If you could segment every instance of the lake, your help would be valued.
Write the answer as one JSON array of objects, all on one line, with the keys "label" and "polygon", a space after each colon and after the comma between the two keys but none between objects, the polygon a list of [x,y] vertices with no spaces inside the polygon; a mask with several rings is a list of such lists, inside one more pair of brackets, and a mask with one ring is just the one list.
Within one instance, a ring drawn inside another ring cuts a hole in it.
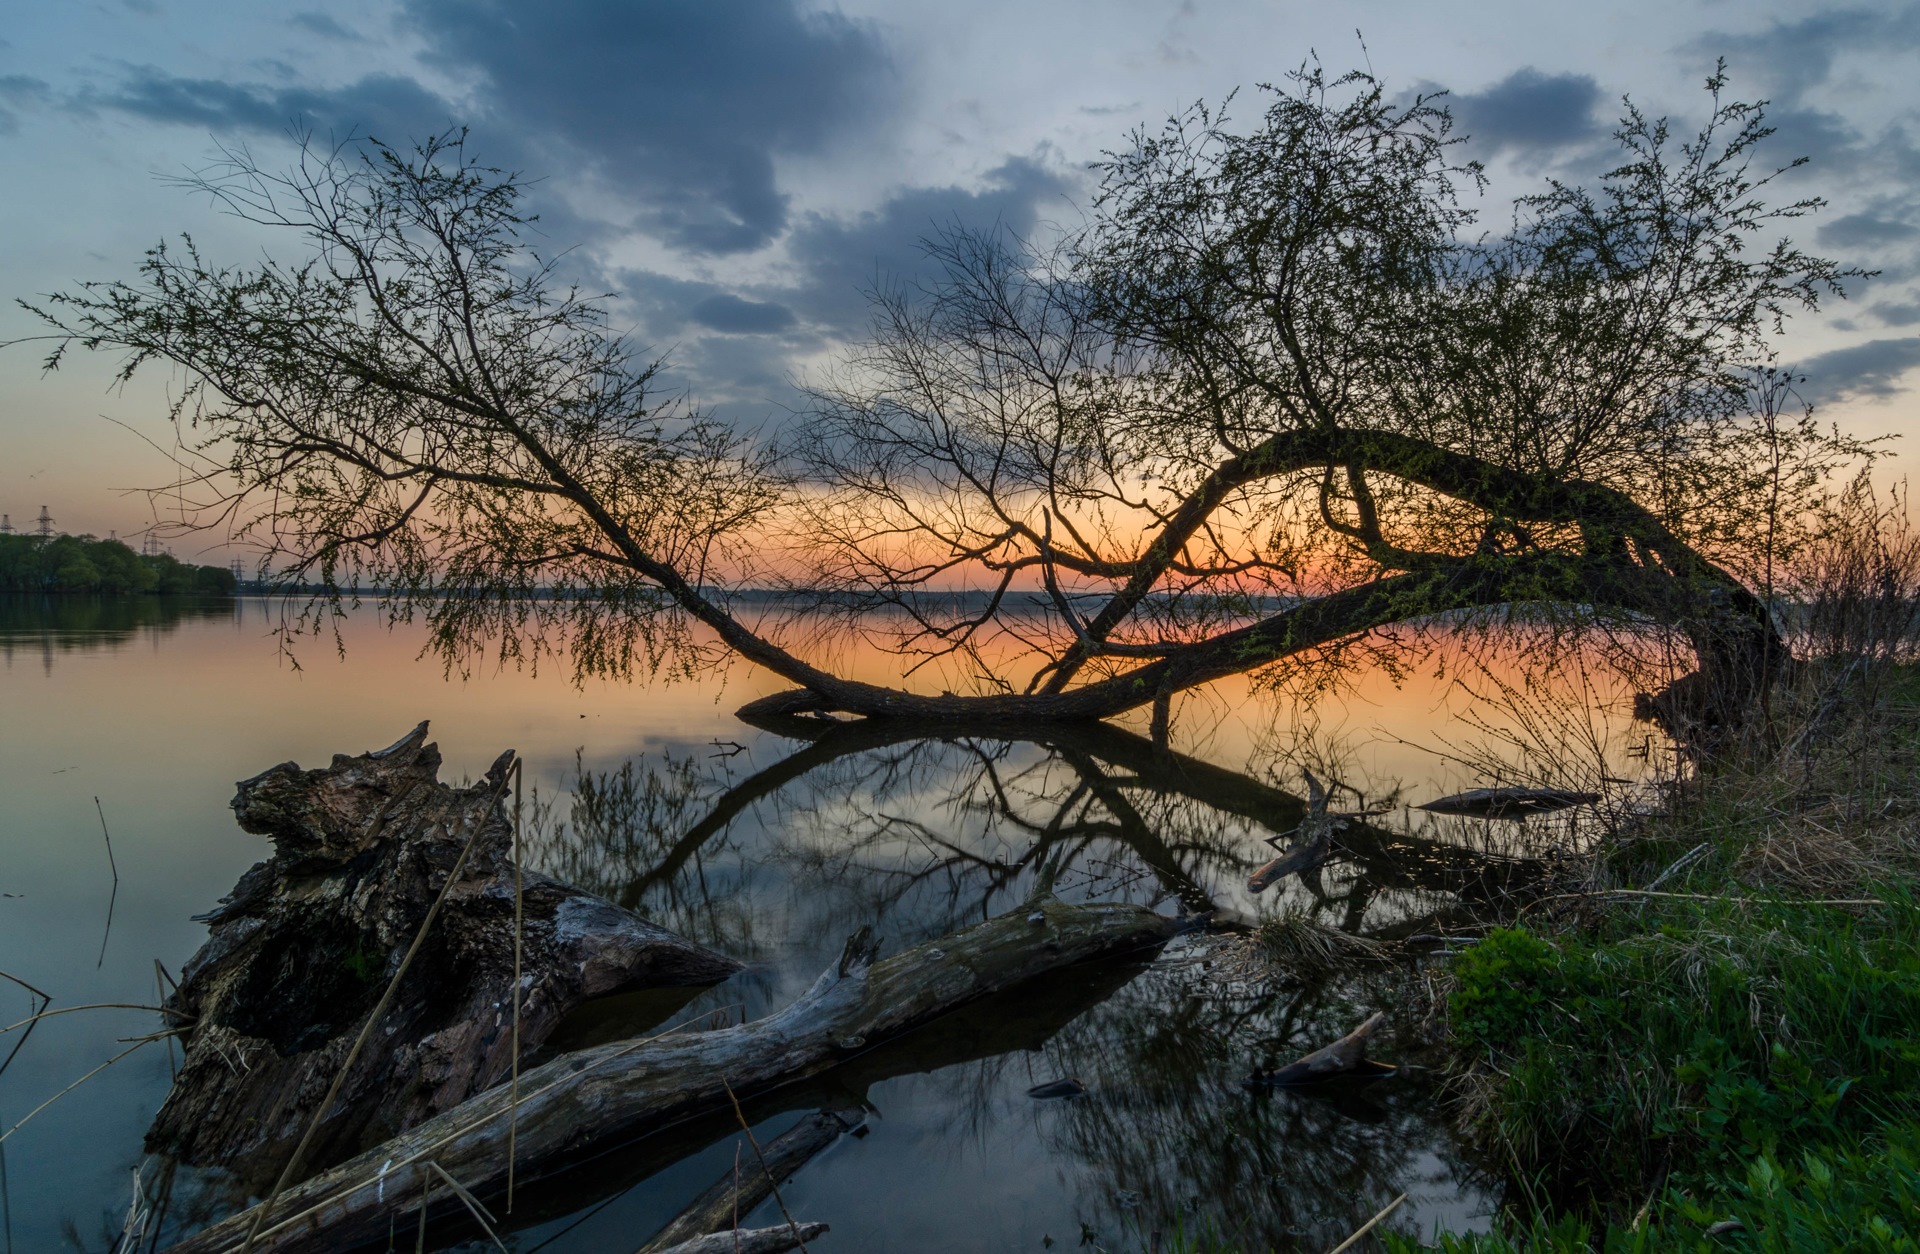
[{"label": "lake", "polygon": [[[578,1015],[560,1045],[712,1017],[756,1017],[788,1003],[837,957],[846,935],[870,923],[894,952],[1021,905],[1040,848],[1061,858],[1058,891],[1068,899],[1149,902],[1170,913],[1214,905],[1253,919],[1292,909],[1355,932],[1378,932],[1483,891],[1510,867],[1517,825],[1434,818],[1404,806],[1484,781],[1462,749],[1459,689],[1437,679],[1365,673],[1306,713],[1232,682],[1179,702],[1171,753],[1155,753],[1140,725],[921,740],[847,728],[800,740],[746,726],[731,711],[783,684],[744,668],[681,683],[619,684],[510,670],[452,679],[418,656],[423,633],[356,610],[343,625],[344,654],[308,641],[295,668],[276,651],[267,602],[49,601],[13,598],[0,611],[0,966],[62,1006],[155,1002],[157,964],[175,973],[206,937],[196,922],[267,849],[232,823],[233,782],[288,759],[306,766],[387,744],[428,718],[450,783],[479,776],[506,747],[523,754],[529,787],[528,862],[746,962],[743,973],[677,1007],[625,1001]],[[990,1001],[748,1110],[763,1142],[831,1099],[865,1104],[866,1134],[839,1140],[781,1190],[794,1216],[832,1225],[819,1250],[1144,1250],[1149,1230],[1212,1227],[1280,1249],[1325,1250],[1403,1191],[1394,1228],[1484,1229],[1494,1202],[1419,1070],[1334,1096],[1244,1089],[1242,1076],[1325,1044],[1367,1016],[1385,993],[1359,980],[1295,987],[1223,978],[1200,933],[1180,939],[1152,962],[1076,969],[1038,989]],[[170,1083],[168,1047],[151,1043],[100,1071],[0,1144],[5,1250],[111,1249],[143,1163],[142,1133]],[[511,1250],[628,1251],[734,1165],[738,1129],[718,1124],[675,1130],[575,1169],[518,1210]],[[109,1008],[62,1015],[0,1037],[1,1129],[158,1027],[151,1011]],[[1298,813],[1299,763],[1327,770],[1383,810],[1329,867],[1252,898],[1243,882]],[[216,1176],[180,1174],[163,1231],[171,1239],[233,1203]],[[1633,729],[1602,719],[1610,770],[1632,772]],[[27,988],[0,980],[0,1011],[10,1023],[35,1008]],[[1028,1088],[1068,1075],[1083,1081],[1085,1097],[1039,1101]],[[1394,1023],[1384,1057],[1420,1026]],[[753,1222],[780,1222],[770,1202]]]}]

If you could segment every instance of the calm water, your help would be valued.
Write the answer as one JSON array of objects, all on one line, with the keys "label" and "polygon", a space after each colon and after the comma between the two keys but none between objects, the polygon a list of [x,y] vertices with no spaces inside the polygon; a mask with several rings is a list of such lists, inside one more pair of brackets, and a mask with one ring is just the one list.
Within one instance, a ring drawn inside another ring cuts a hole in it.
[{"label": "calm water", "polygon": [[[175,972],[205,938],[195,922],[266,849],[230,821],[233,781],[289,758],[307,766],[387,743],[429,718],[451,781],[480,774],[504,747],[521,751],[537,796],[533,862],[747,962],[747,971],[672,1013],[765,1013],[802,992],[857,926],[873,923],[893,952],[1019,905],[1038,854],[1063,854],[1062,895],[1263,912],[1304,907],[1355,931],[1385,929],[1495,886],[1505,870],[1469,851],[1501,836],[1484,825],[1390,814],[1313,880],[1248,899],[1240,885],[1298,815],[1288,757],[1347,746],[1333,768],[1375,799],[1415,801],[1480,781],[1438,752],[1455,715],[1440,685],[1362,677],[1351,697],[1301,722],[1231,686],[1176,707],[1176,756],[1159,755],[1126,727],[1008,739],[894,740],[853,730],[806,743],[753,729],[730,712],[776,684],[749,671],[668,686],[571,685],[563,675],[508,672],[452,682],[416,658],[419,636],[351,619],[342,661],[327,644],[307,647],[297,670],[276,655],[265,604],[0,603],[0,969],[51,994],[55,1006],[154,1001],[156,960]],[[1398,1228],[1482,1227],[1490,1205],[1417,1075],[1336,1099],[1243,1091],[1243,1074],[1327,1042],[1380,1004],[1366,986],[1281,990],[1225,983],[1201,964],[1202,938],[1180,941],[1152,964],[1090,968],[974,1009],[750,1111],[763,1139],[828,1101],[868,1103],[868,1135],[840,1140],[783,1190],[793,1214],[833,1225],[818,1249],[952,1251],[1141,1246],[1148,1228],[1209,1223],[1281,1249],[1325,1249],[1403,1190]],[[169,1083],[169,1055],[156,1044],[112,1064],[2,1144],[6,1250],[108,1249],[125,1213],[145,1127]],[[617,1151],[549,1185],[507,1244],[517,1250],[628,1251],[733,1165],[736,1138],[718,1122]],[[0,1077],[1,1128],[157,1026],[139,1010],[97,1010],[42,1021]],[[597,1008],[568,1029],[574,1043],[645,1029],[665,1008],[629,1002]],[[214,1180],[178,1190],[176,1223],[229,1203]],[[1027,1088],[1066,1074],[1086,1082],[1088,1097],[1039,1103]],[[9,1023],[32,1009],[26,989],[0,980],[0,1012]]]}]

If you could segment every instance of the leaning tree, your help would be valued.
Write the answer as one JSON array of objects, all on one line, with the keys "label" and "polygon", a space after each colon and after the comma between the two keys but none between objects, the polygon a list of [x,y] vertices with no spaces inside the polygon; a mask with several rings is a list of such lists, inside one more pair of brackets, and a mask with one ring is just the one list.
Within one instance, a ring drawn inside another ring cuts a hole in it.
[{"label": "leaning tree", "polygon": [[[755,442],[659,391],[656,366],[608,326],[605,300],[569,288],[529,249],[518,181],[471,158],[458,131],[415,147],[314,148],[279,173],[245,155],[192,183],[247,220],[288,229],[304,242],[300,258],[223,268],[187,240],[151,250],[136,281],[90,284],[30,306],[52,325],[51,368],[71,345],[123,352],[122,378],[156,361],[180,370],[176,413],[223,519],[266,544],[284,581],[331,598],[373,586],[395,614],[422,614],[450,663],[488,646],[510,657],[564,649],[582,672],[689,667],[727,650],[796,684],[760,711],[838,711],[876,717],[1100,718],[1152,703],[1160,729],[1171,693],[1419,621],[1560,611],[1678,632],[1693,648],[1705,687],[1736,703],[1761,686],[1784,654],[1766,603],[1738,574],[1763,520],[1845,447],[1804,421],[1781,423],[1769,337],[1851,274],[1793,247],[1778,230],[1819,203],[1765,204],[1761,106],[1726,102],[1714,76],[1709,120],[1689,139],[1630,108],[1616,133],[1624,159],[1590,189],[1556,182],[1519,201],[1504,232],[1482,232],[1467,201],[1486,191],[1479,166],[1461,161],[1443,100],[1395,101],[1370,76],[1295,72],[1249,128],[1199,107],[1107,156],[1086,227],[1045,250],[1001,233],[948,232],[929,243],[939,281],[877,294],[873,337],[821,386],[784,449]],[[775,583],[827,593],[826,605],[881,614],[906,654],[971,658],[978,691],[934,693],[855,681],[810,658],[804,620],[771,618],[737,593]]]}]

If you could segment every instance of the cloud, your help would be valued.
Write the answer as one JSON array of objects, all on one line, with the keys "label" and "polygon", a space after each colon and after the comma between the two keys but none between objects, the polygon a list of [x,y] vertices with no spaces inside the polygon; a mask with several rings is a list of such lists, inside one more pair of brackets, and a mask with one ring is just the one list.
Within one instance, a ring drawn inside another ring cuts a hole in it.
[{"label": "cloud", "polygon": [[[873,28],[840,15],[802,11],[797,0],[633,4],[618,0],[548,0],[534,17],[506,0],[409,0],[404,19],[426,44],[425,61],[473,88],[468,99],[448,99],[405,74],[377,74],[337,87],[179,77],[152,66],[126,66],[116,83],[74,98],[77,110],[113,109],[156,121],[224,130],[284,130],[295,119],[334,133],[371,132],[394,143],[442,130],[453,120],[472,124],[486,157],[592,189],[633,217],[616,228],[637,226],[687,252],[718,254],[759,250],[790,226],[790,199],[777,183],[779,159],[818,154],[851,137],[871,139],[890,125],[897,87],[887,51]],[[315,34],[354,38],[324,13],[305,12],[291,19]]]},{"label": "cloud", "polygon": [[1900,243],[1920,236],[1920,229],[1908,223],[1866,213],[1855,213],[1824,223],[1819,229],[1818,238],[1823,245],[1841,248],[1869,247]]},{"label": "cloud", "polygon": [[1737,81],[1752,78],[1768,84],[1774,99],[1784,105],[1796,104],[1806,93],[1831,79],[1836,59],[1845,52],[1857,51],[1882,54],[1920,47],[1920,5],[1911,4],[1893,9],[1837,8],[1789,23],[1775,19],[1764,29],[1736,32],[1710,32],[1691,41],[1684,50],[1707,57],[1725,57]]},{"label": "cloud", "polygon": [[1859,397],[1885,398],[1905,390],[1897,382],[1907,372],[1920,366],[1920,336],[1881,339],[1820,354],[1799,365],[1795,370],[1806,375],[1808,382],[1804,390],[1817,402],[1830,402]]},{"label": "cloud", "polygon": [[924,242],[955,226],[976,230],[1004,229],[1019,237],[1031,237],[1041,228],[1049,209],[1064,209],[1074,187],[1066,174],[1036,158],[1017,157],[990,170],[979,187],[925,187],[902,189],[874,211],[847,218],[807,217],[794,226],[789,248],[806,272],[793,297],[803,316],[838,335],[857,335],[866,327],[869,294],[878,283],[913,283],[932,276]]},{"label": "cloud", "polygon": [[752,301],[730,294],[723,293],[710,296],[690,309],[689,316],[694,322],[713,330],[729,334],[764,334],[785,331],[797,322],[792,311],[777,303]]},{"label": "cloud", "polygon": [[1920,324],[1920,299],[1903,303],[1893,302],[1883,302],[1873,307],[1868,311],[1884,325],[1899,327]]},{"label": "cloud", "polygon": [[1602,95],[1596,81],[1588,75],[1566,74],[1549,75],[1527,66],[1479,93],[1450,93],[1445,102],[1461,131],[1485,151],[1552,149],[1582,143],[1605,134],[1594,113]]},{"label": "cloud", "polygon": [[291,24],[302,28],[312,34],[344,42],[364,42],[363,37],[343,25],[330,15],[319,11],[303,11],[293,14],[289,19]]},{"label": "cloud", "polygon": [[18,132],[17,110],[23,107],[33,107],[44,103],[48,97],[48,86],[44,81],[24,75],[0,75],[0,135],[10,135]]},{"label": "cloud", "polygon": [[451,105],[410,78],[397,75],[371,75],[341,89],[319,90],[296,86],[275,87],[173,76],[152,66],[128,66],[114,90],[83,94],[71,103],[79,109],[112,109],[159,122],[199,126],[217,133],[248,131],[283,132],[296,125],[310,126],[318,132],[374,134],[393,142],[443,131],[454,120]]},{"label": "cloud", "polygon": [[668,385],[682,387],[729,419],[754,420],[801,404],[791,384],[802,359],[866,334],[870,309],[867,295],[877,284],[916,284],[934,278],[922,241],[956,225],[978,230],[1001,228],[1026,237],[1042,230],[1045,215],[1071,189],[1070,176],[1035,158],[1015,158],[991,170],[978,186],[902,188],[874,211],[843,217],[802,215],[786,240],[789,263],[768,281],[732,292],[702,280],[631,270],[616,275],[625,311],[635,318],[641,339],[670,353]]},{"label": "cloud", "polygon": [[694,252],[723,253],[757,250],[776,238],[789,224],[790,203],[777,184],[776,157],[817,154],[850,134],[875,132],[889,116],[896,86],[887,52],[873,28],[834,13],[803,13],[792,0],[635,5],[621,0],[549,0],[536,15],[504,0],[411,0],[408,19],[430,45],[429,59],[459,73],[483,76],[482,95],[498,118],[640,204],[640,221],[662,239]]}]

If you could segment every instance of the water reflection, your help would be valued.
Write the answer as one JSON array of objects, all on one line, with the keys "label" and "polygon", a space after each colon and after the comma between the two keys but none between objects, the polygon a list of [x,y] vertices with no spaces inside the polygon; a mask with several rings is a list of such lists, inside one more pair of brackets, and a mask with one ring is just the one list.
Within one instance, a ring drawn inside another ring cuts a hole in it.
[{"label": "water reflection", "polygon": [[[598,772],[578,766],[566,815],[543,810],[531,850],[542,868],[743,957],[771,958],[784,937],[838,937],[867,921],[904,946],[1016,908],[1043,883],[1069,898],[1146,901],[1236,929],[1283,910],[1373,938],[1402,936],[1505,905],[1545,872],[1524,846],[1561,840],[1432,816],[1407,816],[1397,828],[1357,821],[1299,875],[1258,899],[1245,892],[1246,874],[1300,823],[1304,800],[1272,783],[1165,749],[1115,726],[1026,729],[792,721],[769,726],[797,747],[754,771],[729,753],[665,755]],[[1327,1043],[1397,996],[1388,974],[1289,986],[1224,982],[1207,965],[1203,932],[1159,964],[1075,972],[969,1009],[820,1080],[760,1099],[754,1117],[868,1101],[875,1084],[922,1072],[917,1101],[934,1105],[945,1134],[960,1141],[1002,1138],[1001,1123],[1030,1124],[1083,1230],[1111,1244],[1184,1225],[1237,1235],[1256,1248],[1325,1248],[1405,1190],[1414,1196],[1400,1223],[1470,1223],[1481,1199],[1424,1083],[1413,1076],[1307,1093],[1249,1093],[1241,1078]],[[634,1146],[553,1180],[540,1206],[547,1215],[598,1201],[729,1135],[728,1120],[716,1118]],[[764,968],[710,996],[755,1013],[777,1003],[779,980]],[[1032,1084],[1070,1074],[1088,1085],[1086,1097],[1038,1104],[1025,1093]],[[629,1032],[660,1021],[660,1007],[636,1007]],[[596,1037],[621,1029],[601,1020]]]},{"label": "water reflection", "polygon": [[[577,767],[567,820],[543,811],[530,843],[534,860],[549,874],[595,890],[708,943],[751,947],[771,921],[753,915],[771,904],[743,890],[756,863],[776,866],[804,904],[811,928],[838,934],[878,917],[906,924],[911,941],[935,936],[1014,907],[1043,879],[1071,899],[1119,898],[1241,920],[1278,909],[1300,910],[1349,931],[1390,933],[1425,917],[1419,910],[1493,908],[1543,872],[1539,852],[1565,844],[1566,829],[1539,822],[1528,828],[1410,813],[1395,828],[1357,820],[1291,881],[1256,903],[1243,882],[1300,825],[1303,798],[1265,781],[1169,750],[1111,724],[1024,729],[910,725],[793,720],[768,727],[801,746],[749,775],[672,754],[599,772]],[[766,839],[752,854],[743,846],[738,825],[749,816]]]},{"label": "water reflection", "polygon": [[[60,1003],[149,1001],[155,956],[175,970],[204,937],[186,918],[207,908],[262,851],[226,817],[232,779],[288,757],[313,765],[431,717],[456,777],[512,745],[528,753],[531,860],[544,872],[597,891],[752,964],[746,973],[699,999],[633,997],[591,1007],[556,1044],[584,1044],[679,1022],[761,1015],[792,1000],[866,923],[898,950],[1018,906],[1042,879],[1071,899],[1125,898],[1243,928],[1284,910],[1376,939],[1441,930],[1460,916],[1489,915],[1545,872],[1537,857],[1579,839],[1580,813],[1507,825],[1398,810],[1352,826],[1297,875],[1256,898],[1245,891],[1248,872],[1288,845],[1302,815],[1297,768],[1246,726],[1271,719],[1277,741],[1300,740],[1299,725],[1233,688],[1184,723],[1186,754],[1117,728],[915,727],[815,722],[744,728],[726,713],[761,692],[740,680],[644,690],[506,673],[463,687],[416,663],[420,634],[387,633],[365,612],[348,623],[348,662],[316,657],[304,673],[279,665],[261,601],[35,605],[0,602],[0,653],[100,652],[44,681],[31,665],[0,672],[0,703],[39,712],[0,729],[9,815],[1,964],[51,990]],[[1325,1248],[1403,1188],[1402,1227],[1469,1226],[1481,1198],[1416,1072],[1334,1099],[1241,1090],[1240,1077],[1329,1041],[1399,995],[1389,984],[1359,981],[1258,988],[1225,983],[1201,963],[1198,935],[1161,962],[1080,970],[974,1007],[801,1087],[757,1096],[747,1112],[764,1139],[805,1111],[858,1099],[879,1109],[868,1138],[840,1143],[782,1188],[795,1214],[834,1224],[825,1249],[1038,1248],[1042,1234],[1072,1248],[1084,1223],[1111,1249],[1185,1219],[1287,1248]],[[103,1073],[10,1141],[15,1226],[32,1248],[55,1248],[67,1216],[102,1250],[126,1211],[126,1177],[167,1081],[167,1058],[155,1050]],[[576,1164],[517,1199],[515,1249],[629,1249],[733,1164],[732,1117],[718,1116]],[[1370,706],[1394,731],[1343,761],[1323,736],[1308,764],[1321,776],[1368,782],[1357,806],[1426,800],[1490,778],[1473,770],[1443,778],[1434,758],[1404,747],[1452,718],[1428,689],[1382,690]],[[0,1103],[13,1120],[152,1025],[130,1013],[49,1021],[5,1078]],[[105,973],[95,972],[108,874],[92,797],[103,795],[125,881]],[[182,1174],[170,1231],[236,1206],[232,1189]],[[1036,1103],[1026,1089],[1067,1074],[1086,1081],[1086,1098]],[[1408,1043],[1386,1040],[1379,1055],[1408,1062]],[[432,1243],[458,1234],[436,1218]]]},{"label": "water reflection", "polygon": [[116,648],[136,639],[157,639],[191,622],[234,617],[237,603],[231,598],[136,596],[112,597],[0,594],[0,662],[11,666],[17,656],[39,658],[44,673],[51,674],[56,654]]}]

